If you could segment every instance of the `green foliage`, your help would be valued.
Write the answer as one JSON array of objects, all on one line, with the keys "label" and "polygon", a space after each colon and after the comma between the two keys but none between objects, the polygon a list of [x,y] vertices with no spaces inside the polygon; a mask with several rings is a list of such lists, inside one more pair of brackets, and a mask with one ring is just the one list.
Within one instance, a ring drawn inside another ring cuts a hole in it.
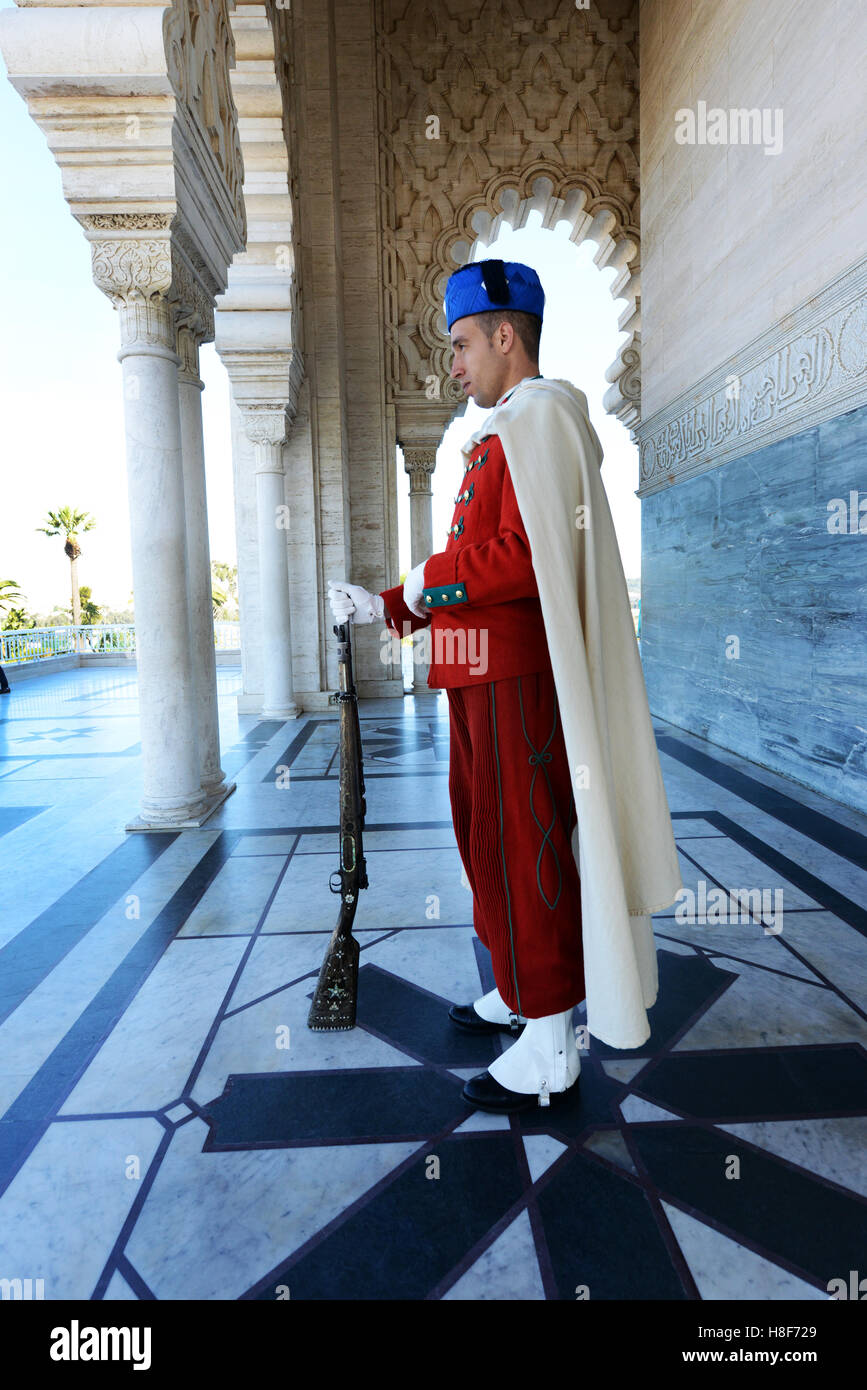
[{"label": "green foliage", "polygon": [[231,566],[226,562],[212,561],[211,570],[213,578],[221,583],[231,597],[237,598],[237,589],[238,571],[237,566]]},{"label": "green foliage", "polygon": [[13,606],[18,604],[25,597],[18,587],[16,581],[9,579],[4,580],[0,580],[0,613],[13,608]]},{"label": "green foliage", "polygon": [[212,585],[213,616],[225,621],[236,620],[238,616],[238,568],[225,562],[211,561]]},{"label": "green foliage", "polygon": [[103,619],[103,608],[92,601],[92,590],[90,586],[79,586],[79,593],[81,608],[81,625],[91,625],[101,623]]},{"label": "green foliage", "polygon": [[30,629],[37,627],[36,619],[22,607],[17,607],[9,610],[2,625],[2,631],[12,631]]},{"label": "green foliage", "polygon": [[66,506],[55,512],[49,510],[46,517],[47,525],[35,529],[50,536],[64,534],[68,540],[80,533],[88,531],[94,527],[96,523],[95,519],[88,513]]}]

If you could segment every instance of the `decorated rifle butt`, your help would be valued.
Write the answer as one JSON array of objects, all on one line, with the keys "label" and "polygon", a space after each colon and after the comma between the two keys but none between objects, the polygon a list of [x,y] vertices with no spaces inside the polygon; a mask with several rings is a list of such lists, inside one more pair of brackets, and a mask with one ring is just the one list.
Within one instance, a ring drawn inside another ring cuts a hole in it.
[{"label": "decorated rifle butt", "polygon": [[308,1017],[308,1027],[313,1031],[348,1030],[355,1027],[356,1017],[360,945],[343,923],[342,917],[334,931],[322,966]]}]

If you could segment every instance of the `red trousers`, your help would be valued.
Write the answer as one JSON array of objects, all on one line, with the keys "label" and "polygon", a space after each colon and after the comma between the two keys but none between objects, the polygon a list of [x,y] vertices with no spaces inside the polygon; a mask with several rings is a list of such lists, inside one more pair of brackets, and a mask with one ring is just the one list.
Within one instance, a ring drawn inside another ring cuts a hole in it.
[{"label": "red trousers", "polygon": [[450,720],[449,788],[455,832],[461,857],[473,891],[473,920],[476,933],[491,952],[494,976],[500,995],[512,1010],[531,1018],[562,1012],[585,999],[581,927],[580,880],[569,840],[576,821],[573,790],[551,666],[541,672],[448,689]]}]

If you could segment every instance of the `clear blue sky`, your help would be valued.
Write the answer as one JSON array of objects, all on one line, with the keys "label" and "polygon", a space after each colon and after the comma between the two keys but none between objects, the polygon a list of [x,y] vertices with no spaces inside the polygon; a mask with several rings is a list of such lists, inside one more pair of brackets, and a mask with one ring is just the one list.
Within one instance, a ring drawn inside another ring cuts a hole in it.
[{"label": "clear blue sky", "polygon": [[[95,601],[116,609],[127,606],[132,584],[117,316],[90,276],[90,250],[63,197],[59,172],[43,136],[4,73],[0,79],[0,185],[6,192],[0,212],[0,262],[6,270],[3,290],[4,328],[0,343],[0,451],[3,462],[3,524],[0,533],[0,578],[15,579],[25,594],[27,608],[43,613],[69,601],[68,566],[60,541],[36,533],[47,511],[68,504],[92,513],[99,524],[81,539],[80,582],[92,586]],[[489,252],[535,265],[548,296],[540,366],[544,375],[566,377],[586,391],[592,419],[606,452],[603,470],[628,577],[640,574],[640,533],[636,450],[623,426],[604,412],[605,372],[624,338],[615,325],[623,303],[614,304],[608,289],[614,270],[599,271],[592,263],[593,245],[574,247],[562,233],[528,229],[502,236]],[[212,558],[235,562],[227,376],[212,344],[202,350],[209,514]],[[434,549],[443,548],[462,465],[458,447],[484,413],[469,402],[466,415],[453,423],[445,438],[434,477]],[[409,568],[408,478],[398,464],[401,569]]]}]

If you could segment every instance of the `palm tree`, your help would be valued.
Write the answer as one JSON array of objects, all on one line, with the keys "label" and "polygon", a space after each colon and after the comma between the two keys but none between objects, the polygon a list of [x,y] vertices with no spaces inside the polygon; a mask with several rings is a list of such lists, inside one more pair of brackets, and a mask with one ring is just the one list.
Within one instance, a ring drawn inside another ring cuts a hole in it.
[{"label": "palm tree", "polygon": [[16,581],[7,579],[8,580],[0,580],[0,612],[13,611],[15,606],[26,597],[18,588]]},{"label": "palm tree", "polygon": [[79,512],[67,506],[55,512],[48,511],[47,516],[48,525],[36,529],[50,536],[65,534],[64,550],[70,561],[71,569],[72,619],[74,625],[79,626],[81,618],[81,610],[77,571],[77,562],[82,550],[78,543],[78,534],[92,529],[96,522],[87,512]]}]

